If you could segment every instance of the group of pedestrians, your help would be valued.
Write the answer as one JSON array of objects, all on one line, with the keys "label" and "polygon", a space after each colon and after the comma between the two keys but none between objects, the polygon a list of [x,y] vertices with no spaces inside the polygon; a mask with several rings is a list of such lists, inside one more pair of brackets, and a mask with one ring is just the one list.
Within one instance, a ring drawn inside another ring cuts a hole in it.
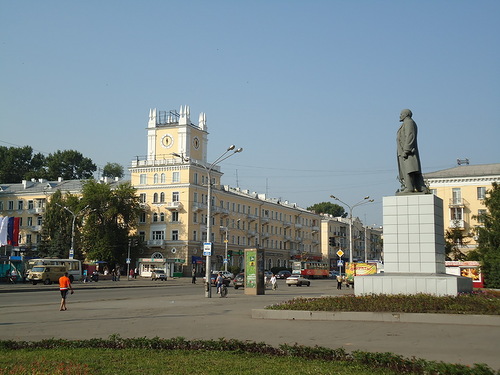
[{"label": "group of pedestrians", "polygon": [[339,275],[336,276],[337,284],[337,290],[341,290],[342,288],[342,284],[345,284],[346,288],[349,288],[350,285],[348,280],[346,276],[343,276],[339,274]]}]

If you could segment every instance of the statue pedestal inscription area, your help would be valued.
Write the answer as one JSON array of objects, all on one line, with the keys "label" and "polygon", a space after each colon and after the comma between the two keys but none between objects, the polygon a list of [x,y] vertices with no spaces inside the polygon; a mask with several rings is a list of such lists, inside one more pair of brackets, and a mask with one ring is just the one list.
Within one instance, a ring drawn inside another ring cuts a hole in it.
[{"label": "statue pedestal inscription area", "polygon": [[463,292],[472,292],[472,279],[453,275],[445,274],[445,248],[443,214],[443,200],[429,193],[422,176],[417,144],[417,129],[410,110],[406,109],[401,112],[400,119],[403,123],[398,131],[397,142],[399,176],[402,186],[396,195],[383,198],[384,273],[367,276],[354,276],[355,295],[378,294],[414,294],[423,293],[441,296],[446,295],[456,295]]}]

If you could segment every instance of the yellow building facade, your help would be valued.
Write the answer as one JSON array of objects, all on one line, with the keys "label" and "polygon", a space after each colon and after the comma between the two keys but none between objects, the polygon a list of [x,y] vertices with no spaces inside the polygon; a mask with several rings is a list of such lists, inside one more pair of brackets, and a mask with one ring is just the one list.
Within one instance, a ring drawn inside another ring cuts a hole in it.
[{"label": "yellow building facade", "polygon": [[484,199],[488,190],[491,189],[493,182],[500,183],[500,164],[486,164],[482,165],[460,165],[456,167],[435,172],[427,173],[424,177],[432,193],[443,199],[444,210],[443,214],[445,229],[459,228],[462,232],[464,237],[463,243],[457,244],[461,252],[465,253],[477,247],[477,240],[476,227],[481,226],[481,222],[476,217],[487,210],[484,204]]},{"label": "yellow building facade", "polygon": [[[207,239],[207,220],[211,220],[210,241],[214,245],[210,268],[214,270],[222,270],[226,264],[243,267],[243,249],[258,247],[265,249],[267,270],[273,267],[288,267],[292,257],[304,253],[321,257],[320,216],[288,202],[269,198],[265,195],[223,185],[221,179],[223,174],[218,164],[207,160],[208,130],[205,113],[199,115],[197,125],[190,121],[190,108],[184,105],[179,112],[150,110],[147,132],[147,156],[133,160],[130,169],[132,185],[137,189],[144,210],[139,220],[138,235],[149,250],[139,261],[141,274],[147,276],[153,269],[165,267],[170,275],[190,275],[193,267],[199,275],[204,274],[206,265],[203,255],[203,244]],[[208,184],[211,184],[211,202],[208,202]],[[210,219],[208,217],[207,204],[211,205]]]}]

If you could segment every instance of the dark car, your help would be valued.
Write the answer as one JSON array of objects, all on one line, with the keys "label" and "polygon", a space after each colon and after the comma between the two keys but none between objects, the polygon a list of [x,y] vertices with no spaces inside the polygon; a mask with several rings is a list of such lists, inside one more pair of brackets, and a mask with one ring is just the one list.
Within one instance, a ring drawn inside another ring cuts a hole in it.
[{"label": "dark car", "polygon": [[237,274],[233,281],[234,288],[237,289],[240,287],[244,287],[244,273],[241,273]]},{"label": "dark car", "polygon": [[285,279],[291,276],[291,272],[287,270],[282,270],[277,273],[276,278],[281,279]]}]

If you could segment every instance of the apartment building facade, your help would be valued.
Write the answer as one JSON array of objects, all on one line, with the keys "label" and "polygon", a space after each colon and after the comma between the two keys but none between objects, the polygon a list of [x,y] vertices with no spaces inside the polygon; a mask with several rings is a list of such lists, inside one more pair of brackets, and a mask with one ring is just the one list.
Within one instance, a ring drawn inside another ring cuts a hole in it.
[{"label": "apartment building facade", "polygon": [[461,230],[465,240],[457,245],[461,252],[465,254],[469,251],[477,247],[477,234],[475,230],[477,227],[482,225],[477,216],[486,211],[484,200],[486,193],[492,186],[493,182],[500,183],[500,163],[495,164],[471,165],[459,165],[455,167],[430,173],[426,173],[424,177],[432,193],[443,199],[444,209],[443,216],[444,218],[445,230],[455,228]]}]

